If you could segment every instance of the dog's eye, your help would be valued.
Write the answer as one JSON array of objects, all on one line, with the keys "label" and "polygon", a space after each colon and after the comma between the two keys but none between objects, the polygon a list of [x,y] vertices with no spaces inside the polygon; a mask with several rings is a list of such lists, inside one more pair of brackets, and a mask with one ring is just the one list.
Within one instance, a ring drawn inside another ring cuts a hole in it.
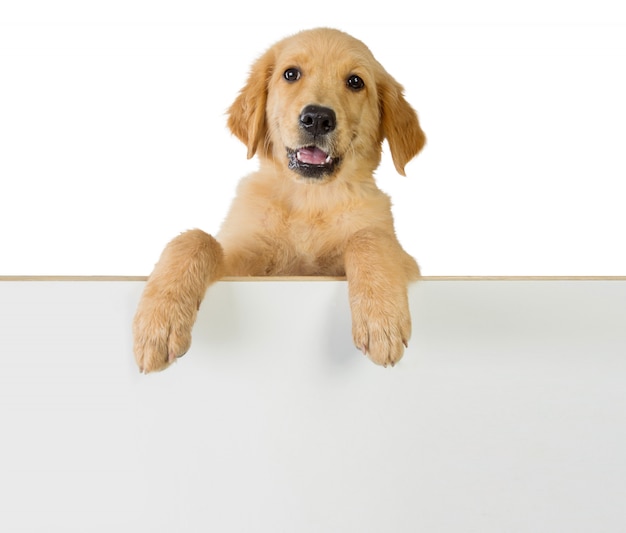
[{"label": "dog's eye", "polygon": [[300,79],[301,74],[299,70],[296,68],[288,68],[283,74],[284,79],[288,81],[289,82],[294,82]]},{"label": "dog's eye", "polygon": [[356,75],[350,75],[347,80],[347,83],[346,81],[348,87],[353,90],[358,91],[364,88],[365,84],[363,80],[363,79]]}]

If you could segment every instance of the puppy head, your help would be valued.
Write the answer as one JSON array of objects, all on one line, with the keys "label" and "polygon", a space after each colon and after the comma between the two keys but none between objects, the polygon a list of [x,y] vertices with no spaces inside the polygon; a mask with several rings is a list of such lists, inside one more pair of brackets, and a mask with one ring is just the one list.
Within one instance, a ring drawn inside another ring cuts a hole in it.
[{"label": "puppy head", "polygon": [[404,167],[425,145],[425,137],[415,112],[404,98],[402,86],[390,76],[362,42],[340,31],[322,28],[302,32],[281,41],[272,47],[254,63],[246,84],[230,108],[228,124],[232,132],[247,146],[249,159],[256,153],[263,158],[270,158],[291,171],[295,177],[318,181],[325,181],[336,177],[342,169],[373,171],[380,162],[382,140],[387,138],[396,170],[404,176]]}]

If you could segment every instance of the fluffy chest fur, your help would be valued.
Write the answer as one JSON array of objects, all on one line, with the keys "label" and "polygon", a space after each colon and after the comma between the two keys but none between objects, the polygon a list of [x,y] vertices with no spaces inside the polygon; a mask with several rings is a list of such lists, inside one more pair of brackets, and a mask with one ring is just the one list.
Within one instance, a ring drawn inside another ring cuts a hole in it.
[{"label": "fluffy chest fur", "polygon": [[270,176],[260,171],[241,181],[237,196],[219,234],[219,238],[228,257],[229,249],[236,247],[241,250],[243,241],[247,250],[264,256],[269,260],[258,275],[345,275],[343,256],[349,239],[357,232],[368,227],[392,226],[389,198],[376,187],[373,181],[358,183],[337,181],[323,185],[300,183],[289,180],[280,180],[275,174]]}]

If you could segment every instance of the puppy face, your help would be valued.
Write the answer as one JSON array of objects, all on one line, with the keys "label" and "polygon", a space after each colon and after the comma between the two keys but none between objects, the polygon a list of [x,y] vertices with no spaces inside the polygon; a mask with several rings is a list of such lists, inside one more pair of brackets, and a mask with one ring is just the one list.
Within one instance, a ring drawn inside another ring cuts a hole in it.
[{"label": "puppy face", "polygon": [[277,159],[282,155],[287,159],[289,168],[299,176],[311,179],[330,179],[359,153],[374,157],[370,164],[376,165],[376,151],[371,149],[379,139],[380,110],[378,105],[376,75],[372,66],[373,59],[363,45],[339,33],[316,32],[297,35],[286,45],[279,48],[268,87],[266,114],[270,139]]},{"label": "puppy face", "polygon": [[404,166],[424,145],[425,139],[415,112],[402,96],[402,88],[375,59],[363,43],[337,30],[318,29],[302,32],[279,42],[264,54],[253,66],[248,82],[230,109],[229,124],[232,130],[248,147],[249,158],[257,152],[261,157],[270,158],[297,179],[324,183],[344,174],[371,174],[380,162],[382,140],[387,137],[397,170],[404,175]]}]

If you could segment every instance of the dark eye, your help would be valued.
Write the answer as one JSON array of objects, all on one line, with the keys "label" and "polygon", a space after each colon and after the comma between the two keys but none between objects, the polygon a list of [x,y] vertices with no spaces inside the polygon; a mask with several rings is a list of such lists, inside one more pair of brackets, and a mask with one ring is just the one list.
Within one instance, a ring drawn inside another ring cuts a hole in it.
[{"label": "dark eye", "polygon": [[299,70],[296,68],[288,68],[283,74],[284,79],[288,81],[289,82],[294,82],[300,79],[301,74]]},{"label": "dark eye", "polygon": [[365,85],[363,79],[356,75],[350,75],[347,80],[347,86],[351,89],[355,91],[358,91],[364,88]]}]

